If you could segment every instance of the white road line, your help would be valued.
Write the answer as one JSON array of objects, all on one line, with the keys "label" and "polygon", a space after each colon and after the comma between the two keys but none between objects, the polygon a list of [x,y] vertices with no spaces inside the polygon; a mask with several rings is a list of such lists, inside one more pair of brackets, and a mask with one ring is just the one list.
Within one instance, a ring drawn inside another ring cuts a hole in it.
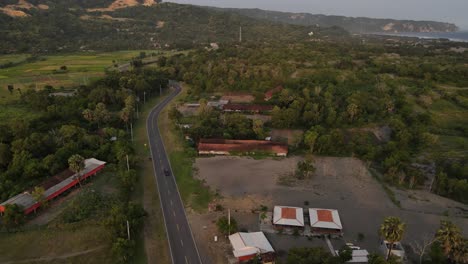
[{"label": "white road line", "polygon": [[184,245],[182,239],[180,240],[181,242],[182,248]]},{"label": "white road line", "polygon": [[[167,189],[168,194],[170,195],[171,193],[169,189]],[[167,183],[167,182],[166,181],[166,183]]]},{"label": "white road line", "polygon": [[174,209],[173,212],[174,218],[176,215]]},{"label": "white road line", "polygon": [[173,202],[174,201],[170,200],[171,206],[173,206]]},{"label": "white road line", "polygon": [[185,258],[186,264],[188,264],[189,263],[186,255]]},{"label": "white road line", "polygon": [[177,230],[180,231],[179,225],[177,224],[176,223]]}]

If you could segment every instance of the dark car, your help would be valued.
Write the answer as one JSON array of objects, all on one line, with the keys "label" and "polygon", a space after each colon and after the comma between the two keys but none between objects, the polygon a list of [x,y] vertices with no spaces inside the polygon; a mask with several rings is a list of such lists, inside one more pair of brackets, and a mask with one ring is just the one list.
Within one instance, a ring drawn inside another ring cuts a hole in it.
[{"label": "dark car", "polygon": [[166,168],[164,168],[164,171],[163,169],[165,176],[169,176],[170,175],[170,171]]}]

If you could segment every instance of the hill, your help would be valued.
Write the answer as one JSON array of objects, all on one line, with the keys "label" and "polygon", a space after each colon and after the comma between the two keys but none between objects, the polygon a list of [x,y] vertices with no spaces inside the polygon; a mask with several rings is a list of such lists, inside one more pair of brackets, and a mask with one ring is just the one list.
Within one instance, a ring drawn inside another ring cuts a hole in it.
[{"label": "hill", "polygon": [[[30,52],[47,53],[61,51],[94,50],[105,51],[128,49],[146,49],[158,47],[190,47],[204,45],[214,42],[219,43],[233,43],[239,40],[239,27],[242,27],[243,42],[261,42],[284,41],[291,42],[303,40],[310,38],[319,38],[333,36],[347,36],[347,32],[337,27],[327,28],[282,24],[246,17],[234,12],[227,12],[188,5],[182,5],[171,3],[164,3],[148,6],[144,6],[145,1],[137,5],[126,8],[115,8],[111,11],[109,7],[120,1],[109,1],[103,0],[94,2],[88,1],[67,0],[63,1],[45,1],[47,8],[39,8],[38,1],[29,0],[30,8],[17,8],[25,14],[19,18],[0,13],[0,50],[5,53]],[[314,32],[313,37],[309,36],[309,32]],[[98,2],[102,3],[98,6],[94,5]]]},{"label": "hill", "polygon": [[458,27],[454,24],[441,22],[431,21],[396,20],[394,19],[383,19],[360,17],[351,17],[315,14],[303,13],[293,13],[287,12],[269,11],[258,9],[224,9],[222,10],[233,12],[250,17],[260,19],[297,25],[316,25],[326,27],[336,26],[341,27],[351,32],[357,32],[361,33],[372,32],[386,32],[390,33],[407,32],[450,32],[457,31]]}]

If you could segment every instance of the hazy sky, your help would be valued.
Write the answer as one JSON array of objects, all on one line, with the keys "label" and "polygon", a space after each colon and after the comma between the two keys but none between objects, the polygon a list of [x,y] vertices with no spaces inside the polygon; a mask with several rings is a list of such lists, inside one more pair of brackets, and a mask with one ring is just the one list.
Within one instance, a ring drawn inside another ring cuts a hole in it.
[{"label": "hazy sky", "polygon": [[315,14],[339,15],[352,16],[362,16],[380,18],[411,19],[414,20],[431,20],[455,23],[462,29],[468,29],[468,0],[166,0],[169,2],[173,2],[200,5],[224,7],[247,8],[257,8],[271,10],[297,12],[305,12]]}]

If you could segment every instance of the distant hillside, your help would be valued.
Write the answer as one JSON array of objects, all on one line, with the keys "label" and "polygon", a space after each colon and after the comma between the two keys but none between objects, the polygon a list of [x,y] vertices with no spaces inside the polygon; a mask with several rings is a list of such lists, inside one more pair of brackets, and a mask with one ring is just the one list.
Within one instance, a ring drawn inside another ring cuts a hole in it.
[{"label": "distant hillside", "polygon": [[[234,12],[223,12],[195,6],[170,3],[164,3],[148,6],[139,5],[126,8],[116,8],[111,11],[108,4],[112,5],[118,1],[64,0],[29,0],[30,8],[19,8],[27,15],[19,18],[0,13],[0,52],[6,53],[25,52],[48,52],[86,50],[98,50],[103,51],[125,49],[142,49],[160,47],[191,47],[204,45],[211,42],[224,43],[237,43],[239,38],[239,27],[242,27],[243,42],[289,42],[328,37],[335,37],[348,36],[347,32],[340,28],[319,28],[315,26],[301,26],[275,23],[268,21],[245,17]],[[39,8],[39,3],[47,4],[47,8]],[[95,6],[99,2],[101,7]],[[149,1],[139,1],[143,3]]]},{"label": "distant hillside", "polygon": [[[363,33],[370,32],[386,32],[390,33],[407,32],[450,32],[457,31],[458,27],[454,24],[441,22],[429,21],[396,20],[392,19],[382,19],[359,17],[355,18],[353,17],[337,16],[317,15],[306,13],[292,13],[286,12],[268,11],[257,9],[222,9],[222,10],[234,12],[243,15],[254,18],[297,25],[316,25],[324,27],[337,26],[345,29],[351,32],[359,32]],[[220,8],[214,8],[218,10]]]},{"label": "distant hillside", "polygon": [[53,6],[53,8],[60,6],[71,8],[83,8],[89,11],[114,11],[118,9],[137,6],[151,6],[157,4],[161,0],[2,0],[0,3],[0,11],[12,17],[23,17],[30,16],[32,11],[39,9],[46,10]]}]

